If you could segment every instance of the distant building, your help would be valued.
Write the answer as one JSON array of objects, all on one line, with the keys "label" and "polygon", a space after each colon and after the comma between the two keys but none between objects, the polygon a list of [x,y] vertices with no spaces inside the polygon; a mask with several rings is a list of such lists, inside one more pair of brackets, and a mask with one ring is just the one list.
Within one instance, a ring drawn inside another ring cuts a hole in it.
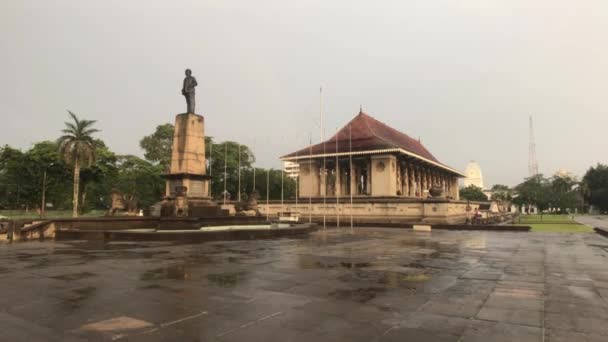
[{"label": "distant building", "polygon": [[575,174],[562,168],[560,168],[555,174],[555,176],[563,178],[569,178],[574,179],[576,178]]},{"label": "distant building", "polygon": [[465,176],[463,180],[463,186],[466,187],[473,185],[482,189],[484,189],[483,177],[481,169],[478,163],[474,161],[470,161],[467,165],[464,172]]},{"label": "distant building", "polygon": [[283,167],[284,171],[288,177],[295,179],[298,177],[299,173],[299,164],[298,162],[288,161],[284,161],[283,163]]}]

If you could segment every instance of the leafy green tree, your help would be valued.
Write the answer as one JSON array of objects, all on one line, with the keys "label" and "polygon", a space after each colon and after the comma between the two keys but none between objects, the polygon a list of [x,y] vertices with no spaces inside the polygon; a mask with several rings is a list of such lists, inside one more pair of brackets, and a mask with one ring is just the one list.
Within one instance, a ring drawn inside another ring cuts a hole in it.
[{"label": "leafy green tree", "polygon": [[79,200],[80,171],[82,167],[90,167],[95,161],[95,147],[92,135],[100,130],[93,128],[95,120],[80,120],[73,112],[69,111],[68,112],[73,122],[65,122],[66,128],[61,131],[64,133],[58,140],[60,152],[66,162],[73,166],[73,201],[72,216],[77,218],[78,214]]},{"label": "leafy green tree", "polygon": [[[283,198],[286,200],[295,198],[296,190],[296,181],[285,174],[283,174],[283,180],[281,180],[281,176],[282,170],[273,169],[255,168],[255,190],[258,194],[261,202],[265,201],[267,197],[271,200],[281,200],[281,181],[283,184]],[[247,170],[242,174],[243,191],[249,195],[253,192],[254,187],[253,176],[253,168]],[[266,187],[268,183],[270,186]]]},{"label": "leafy green tree", "polygon": [[585,200],[590,204],[597,207],[602,213],[608,211],[608,165],[600,164],[599,163],[594,167],[590,167],[584,176],[582,182],[582,187]]},{"label": "leafy green tree", "polygon": [[491,196],[491,200],[503,203],[508,203],[512,201],[513,190],[509,187],[507,185],[497,184],[491,188],[492,195]]},{"label": "leafy green tree", "polygon": [[470,185],[467,187],[461,188],[459,194],[461,199],[465,200],[474,201],[478,201],[483,202],[488,201],[488,199],[481,188],[474,185]]},{"label": "leafy green tree", "polygon": [[106,146],[104,142],[98,139],[94,139],[95,157],[95,163],[87,169],[82,170],[81,175],[81,182],[82,188],[80,202],[81,212],[85,212],[91,209],[108,209],[111,202],[111,193],[118,175],[117,165],[118,157]]},{"label": "leafy green tree", "polygon": [[[34,186],[34,197],[36,202],[35,206],[44,205],[49,202],[53,204],[55,208],[64,207],[69,198],[69,193],[71,182],[69,181],[70,169],[60,157],[57,143],[52,141],[42,141],[34,145],[31,149],[26,152],[27,159],[31,165],[29,168],[31,173],[31,180]],[[42,188],[45,188],[45,204],[41,204],[42,198]]]},{"label": "leafy green tree", "polygon": [[25,162],[26,158],[24,153],[7,145],[0,150],[0,184],[3,194],[2,198],[4,207],[13,209],[17,209],[28,200],[28,192],[27,188],[31,180],[23,176],[28,175],[29,171]]},{"label": "leafy green tree", "polygon": [[224,179],[226,179],[226,190],[231,200],[236,200],[238,196],[239,172],[239,160],[240,158],[241,178],[241,194],[246,193],[247,185],[246,181],[249,177],[242,177],[251,169],[252,165],[255,161],[255,157],[252,151],[246,146],[233,141],[226,141],[215,145],[210,137],[206,143],[207,154],[206,155],[211,167],[208,167],[207,173],[211,178],[211,188],[212,196],[216,198],[223,198],[224,188]]},{"label": "leafy green tree", "polygon": [[156,127],[156,129],[154,133],[141,139],[140,146],[144,151],[144,156],[149,162],[157,163],[161,166],[161,170],[164,171],[170,166],[172,145],[174,132],[174,126],[171,124],[164,124]]},{"label": "leafy green tree", "polygon": [[161,176],[161,166],[153,164],[147,161],[132,155],[118,156],[116,181],[114,184],[114,188],[122,193],[125,200],[133,204],[137,208],[143,208],[148,207],[160,200],[163,194],[165,186],[165,182]]},{"label": "leafy green tree", "polygon": [[551,185],[548,179],[546,179],[541,173],[525,179],[525,181],[515,187],[517,195],[513,201],[519,205],[535,205],[540,212],[549,208],[553,194]]},{"label": "leafy green tree", "polygon": [[579,183],[576,178],[566,175],[561,175],[557,174],[549,180],[551,185],[551,197],[550,204],[552,208],[555,208],[564,213],[576,207],[578,202]]}]

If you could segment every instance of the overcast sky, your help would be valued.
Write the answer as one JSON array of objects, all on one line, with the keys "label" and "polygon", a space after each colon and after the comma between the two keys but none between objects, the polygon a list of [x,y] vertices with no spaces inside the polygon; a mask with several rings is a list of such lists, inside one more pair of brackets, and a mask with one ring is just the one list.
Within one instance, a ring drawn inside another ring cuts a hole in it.
[{"label": "overcast sky", "polygon": [[206,117],[206,133],[220,140],[236,140],[253,147],[261,167],[279,167],[278,156],[307,145],[311,131],[315,142],[319,141],[319,86],[323,86],[327,137],[358,113],[360,104],[369,115],[417,138],[442,162],[463,171],[469,159],[479,161],[487,185],[498,183],[517,184],[527,175],[528,149],[528,117],[533,114],[540,171],[549,175],[562,168],[580,175],[591,165],[608,162],[608,0],[431,0],[423,1],[237,0],[105,1],[93,0],[1,0],[0,9],[0,143],[26,149],[39,140],[58,138],[69,108],[83,118],[98,120],[99,136],[117,153],[142,155],[138,141],[162,123],[173,123],[175,114],[185,111],[185,100],[180,94],[184,68],[191,68],[197,80],[197,112]]}]

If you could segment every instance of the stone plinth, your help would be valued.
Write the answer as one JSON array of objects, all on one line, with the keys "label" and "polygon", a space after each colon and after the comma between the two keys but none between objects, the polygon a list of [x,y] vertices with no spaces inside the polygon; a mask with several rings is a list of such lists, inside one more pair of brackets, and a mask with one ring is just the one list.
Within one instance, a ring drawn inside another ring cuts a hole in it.
[{"label": "stone plinth", "polygon": [[206,169],[205,163],[204,118],[200,115],[189,113],[184,114],[178,114],[176,117],[172,151],[172,155],[169,174],[185,174],[206,175]]},{"label": "stone plinth", "polygon": [[206,175],[205,152],[204,118],[199,115],[191,113],[177,114],[175,121],[175,127],[173,140],[172,155],[169,173],[165,175],[166,180],[166,196],[174,198],[180,194],[192,198],[204,198],[208,197],[209,191],[208,180]]}]

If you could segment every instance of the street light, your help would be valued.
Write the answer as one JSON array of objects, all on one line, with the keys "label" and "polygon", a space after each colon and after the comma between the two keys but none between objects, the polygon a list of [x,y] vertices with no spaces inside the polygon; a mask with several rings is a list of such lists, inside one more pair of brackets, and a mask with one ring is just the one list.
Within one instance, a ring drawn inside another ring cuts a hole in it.
[{"label": "street light", "polygon": [[40,213],[41,218],[43,218],[45,214],[46,205],[46,201],[47,173],[48,168],[54,165],[56,163],[52,162],[45,167],[43,175],[42,194],[41,212]]}]

